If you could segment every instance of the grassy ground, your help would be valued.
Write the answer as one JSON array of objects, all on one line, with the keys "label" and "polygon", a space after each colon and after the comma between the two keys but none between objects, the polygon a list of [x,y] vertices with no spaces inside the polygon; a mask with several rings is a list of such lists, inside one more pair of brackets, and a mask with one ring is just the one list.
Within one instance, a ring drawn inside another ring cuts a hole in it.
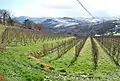
[{"label": "grassy ground", "polygon": [[[94,69],[93,60],[92,62],[92,57],[91,46],[90,39],[88,39],[81,52],[79,58],[78,56],[78,60],[74,63],[75,64],[69,67],[67,66],[71,63],[70,62],[74,56],[74,48],[69,51],[69,52],[59,59],[52,62],[53,63],[48,63],[48,59],[49,60],[55,55],[49,55],[51,56],[44,57],[44,62],[53,66],[59,71],[63,70],[65,72],[63,73],[56,73],[58,72],[53,73],[50,77],[49,75],[50,79],[57,81],[55,80],[60,81],[67,81],[65,80],[74,81],[119,81],[120,77],[120,68],[115,66],[115,64],[110,60],[109,56],[107,56],[103,49],[102,49],[98,43],[97,44],[99,51],[99,55],[98,66],[96,70]],[[41,59],[42,61],[43,63],[43,59]]]},{"label": "grassy ground", "polygon": [[97,76],[102,77],[100,78],[104,81],[119,81],[120,77],[120,68],[116,66],[113,62],[109,57],[100,46],[97,42],[97,45],[99,49],[99,54],[98,67],[96,71],[95,72],[95,76]]},{"label": "grassy ground", "polygon": [[[46,42],[45,40],[44,42],[40,42],[36,44],[32,44],[25,46],[19,46],[21,45],[13,47],[8,47],[7,50],[6,50],[2,52],[0,52],[0,72],[3,76],[4,74],[8,80],[13,81],[28,81],[26,80],[30,78],[33,79],[35,81],[37,81],[36,78],[38,79],[42,77],[43,80],[43,77],[44,73],[41,73],[41,69],[42,69],[40,66],[40,61],[36,59],[37,60],[29,59],[28,60],[28,56],[30,53],[31,52],[37,51],[41,49],[43,43]],[[56,41],[60,41],[62,40],[58,40]],[[54,40],[53,42],[55,42]]]},{"label": "grassy ground", "polygon": [[[49,80],[54,81],[119,81],[120,77],[120,68],[115,66],[115,65],[96,41],[99,51],[99,55],[98,66],[96,70],[92,69],[94,68],[92,60],[91,43],[89,38],[88,38],[77,60],[74,64],[69,67],[68,66],[73,58],[74,58],[74,47],[65,54],[60,58],[51,62],[49,62],[49,61],[57,56],[57,53],[50,54],[42,58],[38,59],[28,59],[28,55],[32,52],[37,51],[41,49],[41,44],[43,44],[43,42],[37,42],[37,44],[30,44],[26,46],[21,46],[21,45],[13,47],[8,47],[8,49],[6,51],[0,52],[0,76],[2,75],[9,81],[51,81]],[[44,63],[49,65],[53,67],[56,70],[47,70],[43,69],[40,65],[42,63]],[[49,41],[47,42],[52,42],[54,43],[56,41]],[[58,41],[62,41],[60,40],[55,40]]]},{"label": "grassy ground", "polygon": [[[9,81],[32,81],[29,79],[33,79],[31,80],[35,81],[51,80],[56,81],[64,81],[68,80],[73,81],[110,81],[119,81],[120,77],[120,69],[114,65],[114,64],[109,58],[99,45],[97,44],[99,48],[99,59],[98,66],[97,70],[94,70],[93,67],[91,51],[91,47],[90,40],[89,38],[86,42],[84,47],[79,56],[77,61],[72,65],[69,67],[68,66],[73,58],[74,56],[74,48],[73,48],[68,52],[60,58],[49,63],[48,61],[53,58],[56,57],[56,53],[52,54],[49,55],[43,58],[41,58],[38,60],[32,59],[28,59],[27,56],[29,53],[29,51],[36,51],[40,45],[40,44],[31,45],[27,46],[23,46],[15,47],[10,48],[5,51],[0,53],[0,73],[6,77]],[[41,63],[49,64],[56,69],[52,71],[50,70],[43,70],[40,66]]]}]

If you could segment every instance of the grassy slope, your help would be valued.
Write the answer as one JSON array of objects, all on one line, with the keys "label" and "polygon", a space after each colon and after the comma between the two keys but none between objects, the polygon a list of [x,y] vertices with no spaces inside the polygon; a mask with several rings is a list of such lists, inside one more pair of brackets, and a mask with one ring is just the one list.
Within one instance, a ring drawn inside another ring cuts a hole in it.
[{"label": "grassy slope", "polygon": [[[35,80],[36,81],[38,80],[36,79],[40,79],[37,81],[39,81],[39,80],[44,78],[44,70],[42,74],[41,72],[42,68],[40,66],[40,62],[38,60],[34,60],[28,59],[28,56],[27,55],[31,52],[37,51],[41,48],[43,43],[51,42],[51,41],[46,41],[48,42],[44,41],[45,42],[40,41],[42,42],[37,42],[37,44],[30,44],[26,46],[22,46],[20,45],[12,47],[8,47],[6,51],[2,52],[0,52],[0,74],[5,76],[8,80],[13,81],[25,81],[31,79]],[[1,25],[0,24],[1,28],[0,30],[3,31],[4,27]],[[61,39],[57,40],[55,40],[53,41],[52,42],[61,41]]]},{"label": "grassy slope", "polygon": [[109,56],[107,56],[103,49],[102,49],[98,43],[97,44],[99,51],[99,57],[98,66],[97,70],[92,69],[95,67],[93,67],[91,47],[90,39],[89,38],[86,42],[86,43],[81,52],[79,58],[78,56],[78,60],[74,63],[75,64],[69,67],[67,67],[74,56],[74,48],[73,48],[67,53],[59,59],[57,60],[55,60],[50,63],[48,63],[49,60],[55,56],[55,54],[51,55],[46,56],[48,57],[41,58],[41,62],[46,62],[44,63],[50,64],[55,67],[56,70],[64,70],[67,72],[63,73],[55,72],[51,75],[50,73],[50,78],[53,80],[61,81],[65,80],[76,81],[105,81],[103,80],[108,81],[119,81],[120,77],[120,69],[117,67],[115,65],[110,59]]},{"label": "grassy slope", "polygon": [[[74,48],[73,48],[60,58],[60,59],[52,61],[51,63],[48,62],[50,59],[56,57],[56,53],[52,54],[40,59],[41,60],[28,59],[27,56],[31,51],[36,51],[40,49],[41,47],[41,43],[43,43],[44,42],[40,42],[36,44],[33,44],[25,46],[20,46],[8,48],[6,51],[2,52],[0,52],[0,73],[5,76],[8,80],[13,81],[32,81],[29,79],[32,79],[34,81],[42,81],[43,79],[57,81],[67,81],[65,80],[74,81],[112,81],[119,81],[120,73],[120,69],[113,64],[106,54],[98,44],[97,42],[97,44],[99,48],[99,59],[98,66],[97,70],[93,70],[92,58],[91,53],[91,47],[90,40],[89,38],[86,42],[84,47],[77,61],[72,66],[68,67],[67,67],[74,56]],[[55,68],[56,69],[52,71],[48,70],[44,70],[40,67],[40,63],[45,63],[49,64]],[[67,72],[61,72],[58,70],[64,70]],[[54,42],[56,41],[51,41]]]},{"label": "grassy slope", "polygon": [[[32,44],[25,46],[19,46],[21,45],[14,47],[9,47],[6,51],[2,52],[0,52],[1,56],[0,54],[0,72],[5,75],[6,75],[7,78],[11,81],[17,81],[15,80],[22,81],[26,81],[27,77],[30,78],[36,77],[38,78],[42,76],[43,75],[45,74],[41,74],[40,70],[41,72],[40,64],[39,60],[32,60],[27,58],[29,53],[32,52],[37,51],[41,48],[43,43],[45,42],[46,44],[46,41],[42,42],[42,41],[36,44]],[[62,40],[55,40],[51,42],[61,41]],[[49,40],[48,42],[50,42]]]},{"label": "grassy slope", "polygon": [[96,71],[95,76],[98,76],[102,78],[102,80],[113,81],[119,81],[120,79],[120,68],[116,66],[113,62],[109,57],[100,46],[97,42],[97,45],[99,49],[99,56],[98,67]]}]

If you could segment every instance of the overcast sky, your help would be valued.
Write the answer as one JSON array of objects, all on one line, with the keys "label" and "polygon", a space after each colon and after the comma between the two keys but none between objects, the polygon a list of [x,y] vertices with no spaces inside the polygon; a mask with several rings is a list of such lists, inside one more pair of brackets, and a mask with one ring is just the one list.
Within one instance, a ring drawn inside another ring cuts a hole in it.
[{"label": "overcast sky", "polygon": [[[90,17],[88,13],[78,4],[77,0],[0,0],[0,9],[6,9],[11,10],[15,17],[16,16],[21,16],[38,17]],[[88,11],[92,13],[93,16],[101,17],[118,16],[120,15],[120,0],[79,0],[88,10]]]}]

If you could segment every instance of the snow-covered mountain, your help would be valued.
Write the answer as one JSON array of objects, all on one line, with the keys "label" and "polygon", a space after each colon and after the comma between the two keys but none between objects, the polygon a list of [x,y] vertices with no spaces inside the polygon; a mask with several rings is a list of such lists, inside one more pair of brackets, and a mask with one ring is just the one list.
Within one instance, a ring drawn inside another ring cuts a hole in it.
[{"label": "snow-covered mountain", "polygon": [[79,24],[79,21],[75,19],[71,18],[53,18],[51,19],[46,19],[43,23],[42,21],[43,26],[48,27],[56,28],[67,27],[77,25]]},{"label": "snow-covered mountain", "polygon": [[33,21],[37,23],[41,23],[47,19],[48,18],[43,17],[39,18],[30,17],[24,16],[18,16],[20,17],[16,17],[14,18],[20,22],[24,22],[24,20],[28,19]]},{"label": "snow-covered mountain", "polygon": [[36,18],[24,16],[19,16],[21,17],[16,17],[14,18],[20,22],[24,22],[24,20],[28,19],[34,21],[36,23],[42,23],[45,28],[50,28],[50,27],[54,28],[65,27],[71,27],[77,25],[84,24],[88,24],[89,22],[89,21],[82,18],[80,19],[71,18],[67,17],[59,18],[51,18],[53,17],[50,18],[46,17]]},{"label": "snow-covered mountain", "polygon": [[43,25],[44,29],[48,30],[46,31],[55,32],[60,32],[69,33],[73,33],[82,34],[87,32],[87,34],[90,30],[90,27],[93,25],[95,25],[99,23],[102,23],[104,21],[110,20],[107,18],[102,19],[104,18],[95,18],[97,19],[89,18],[81,18],[83,17],[77,18],[64,17],[60,18],[61,17],[55,18],[50,18],[46,17],[38,18],[34,18],[23,16],[20,17],[16,17],[17,20],[21,22],[24,22],[24,20],[29,19],[37,23],[41,23]]}]

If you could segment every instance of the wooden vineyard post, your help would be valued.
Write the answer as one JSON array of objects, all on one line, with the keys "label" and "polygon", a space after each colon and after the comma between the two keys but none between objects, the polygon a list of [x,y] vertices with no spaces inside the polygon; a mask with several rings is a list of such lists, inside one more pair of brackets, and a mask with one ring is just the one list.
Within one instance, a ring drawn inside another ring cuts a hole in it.
[{"label": "wooden vineyard post", "polygon": [[120,63],[119,63],[120,59],[120,41],[118,41],[118,55],[115,57],[117,57],[117,61],[119,64],[119,65],[120,67]]},{"label": "wooden vineyard post", "polygon": [[98,48],[95,42],[93,37],[89,37],[91,38],[92,52],[93,61],[94,65],[94,69],[96,70],[98,65],[97,66],[98,60]]},{"label": "wooden vineyard post", "polygon": [[6,30],[2,33],[1,40],[2,38],[1,43],[1,49],[6,49],[6,44],[7,38],[6,40],[7,30],[9,29],[4,29]]},{"label": "wooden vineyard post", "polygon": [[119,61],[120,59],[119,60],[120,54],[120,43],[118,39],[116,44],[117,46],[116,50],[117,48],[116,52],[117,51],[116,55],[115,56],[116,59],[115,59],[118,64],[119,67],[120,65]]},{"label": "wooden vineyard post", "polygon": [[103,34],[101,37],[101,42],[103,46]]},{"label": "wooden vineyard post", "polygon": [[57,50],[58,54],[58,58],[60,54],[59,47],[59,42],[57,43],[58,45]]},{"label": "wooden vineyard post", "polygon": [[63,48],[64,52],[63,50],[64,54],[66,50],[66,43],[64,43]]},{"label": "wooden vineyard post", "polygon": [[45,50],[46,52],[45,48],[45,45],[43,43],[43,55],[45,55]]},{"label": "wooden vineyard post", "polygon": [[120,41],[118,41],[118,53],[117,57],[119,60],[120,54]]},{"label": "wooden vineyard post", "polygon": [[[51,44],[51,48],[54,49],[54,46],[52,42]],[[51,52],[52,53],[54,50],[51,51]]]}]

